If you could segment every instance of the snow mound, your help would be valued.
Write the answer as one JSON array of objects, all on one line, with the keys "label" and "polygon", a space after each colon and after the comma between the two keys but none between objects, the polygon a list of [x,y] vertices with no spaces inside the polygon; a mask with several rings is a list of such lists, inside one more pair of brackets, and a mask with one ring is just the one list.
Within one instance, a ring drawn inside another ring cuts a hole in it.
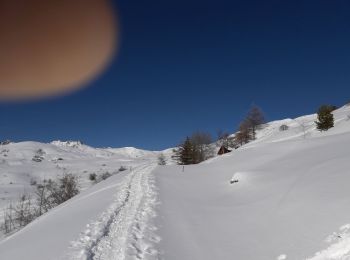
[{"label": "snow mound", "polygon": [[278,255],[277,260],[283,260],[287,259],[287,256],[284,254],[283,254],[279,256]]}]

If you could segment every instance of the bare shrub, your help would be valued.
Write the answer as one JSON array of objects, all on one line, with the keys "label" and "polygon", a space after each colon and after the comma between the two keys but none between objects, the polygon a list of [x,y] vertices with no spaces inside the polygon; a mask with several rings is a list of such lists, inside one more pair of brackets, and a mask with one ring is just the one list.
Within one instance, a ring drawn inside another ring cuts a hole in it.
[{"label": "bare shrub", "polygon": [[89,176],[89,180],[92,181],[96,181],[97,174],[95,173],[90,173]]},{"label": "bare shrub", "polygon": [[4,232],[6,234],[11,233],[14,229],[15,231],[16,225],[15,220],[13,215],[14,213],[14,208],[11,202],[6,208],[4,211],[3,220],[3,224],[2,222],[1,228]]},{"label": "bare shrub", "polygon": [[214,156],[214,150],[212,145],[213,141],[210,133],[198,131],[197,131],[192,134],[190,139],[192,143],[193,147],[193,154],[194,164],[199,163],[208,159]]},{"label": "bare shrub", "polygon": [[39,149],[36,151],[36,155],[41,156],[45,155],[46,154],[43,149]]},{"label": "bare shrub", "polygon": [[19,202],[14,209],[15,213],[15,219],[19,226],[19,227],[23,227],[28,224],[34,219],[35,219],[35,214],[33,208],[34,205],[32,203],[31,197],[27,195],[22,195],[20,198]]},{"label": "bare shrub", "polygon": [[52,185],[51,195],[54,197],[57,204],[58,205],[64,202],[73,197],[79,193],[78,182],[77,176],[70,174],[64,174],[60,179],[59,177],[58,182],[54,182],[54,185]]},{"label": "bare shrub", "polygon": [[127,170],[127,167],[123,166],[120,166],[119,171],[119,172]]},{"label": "bare shrub", "polygon": [[166,159],[163,153],[160,153],[158,157],[158,165],[166,165]]},{"label": "bare shrub", "polygon": [[16,204],[10,203],[4,211],[3,217],[3,221],[0,228],[7,234],[20,229],[28,224],[36,218],[53,208],[73,197],[79,193],[78,182],[78,177],[71,174],[64,174],[63,176],[54,181],[50,179],[48,180],[43,180],[43,184],[37,184],[35,193],[36,199],[33,204],[31,197],[27,195],[22,195]]},{"label": "bare shrub", "polygon": [[37,181],[33,178],[31,178],[30,181],[30,185],[35,186],[33,185],[37,185]]},{"label": "bare shrub", "polygon": [[49,180],[45,180],[43,184],[37,185],[36,193],[37,197],[38,215],[40,215],[59,205],[64,202],[73,197],[79,193],[78,182],[77,177],[71,174],[65,174],[56,181]]},{"label": "bare shrub", "polygon": [[104,172],[106,173],[103,173],[100,177],[101,180],[105,180],[110,177],[112,176],[112,174],[108,172]]},{"label": "bare shrub", "polygon": [[284,124],[280,126],[279,129],[281,131],[285,131],[289,129],[290,128],[286,125]]},{"label": "bare shrub", "polygon": [[1,226],[1,229],[7,234],[17,230],[25,226],[35,219],[36,217],[35,205],[33,204],[30,196],[26,195],[22,195],[16,204],[14,204],[10,203],[4,212],[4,217],[3,222]]},{"label": "bare shrub", "polygon": [[32,161],[37,162],[42,162],[44,159],[42,156],[36,155],[34,157],[33,155]]}]

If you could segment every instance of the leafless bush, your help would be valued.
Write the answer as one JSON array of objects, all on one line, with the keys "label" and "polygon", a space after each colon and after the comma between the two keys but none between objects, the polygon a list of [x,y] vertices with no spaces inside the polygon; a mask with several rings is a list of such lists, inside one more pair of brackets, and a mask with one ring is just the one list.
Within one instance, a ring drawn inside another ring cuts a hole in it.
[{"label": "leafless bush", "polygon": [[37,197],[37,210],[39,216],[64,202],[73,197],[79,193],[78,182],[77,177],[71,174],[65,174],[56,181],[49,180],[45,180],[42,184],[37,185],[36,195]]},{"label": "leafless bush", "polygon": [[157,159],[158,159],[158,165],[166,165],[166,159],[163,153],[160,153]]},{"label": "leafless bush", "polygon": [[30,181],[30,185],[33,185],[31,186],[37,185],[37,181],[35,179],[31,178]]},{"label": "leafless bush", "polygon": [[33,204],[30,196],[22,195],[19,201],[19,202],[15,208],[15,218],[20,227],[23,227],[31,222],[35,217],[35,212],[33,209]]},{"label": "leafless bush", "polygon": [[112,174],[108,172],[106,172],[104,173],[100,176],[101,181],[102,180],[104,180],[112,176]]},{"label": "leafless bush", "polygon": [[286,125],[284,124],[280,126],[279,129],[281,131],[285,131],[289,129],[290,128]]},{"label": "leafless bush", "polygon": [[50,194],[53,199],[54,202],[58,205],[64,202],[73,197],[79,193],[78,182],[77,177],[71,174],[65,174],[60,178],[59,178],[57,182],[51,182],[51,186],[50,184],[49,189]]},{"label": "leafless bush", "polygon": [[92,181],[96,181],[97,174],[95,173],[90,173],[89,176],[89,180]]},{"label": "leafless bush", "polygon": [[117,173],[121,171],[119,169],[118,171],[110,172],[107,171],[99,175],[98,175],[95,173],[91,173],[89,176],[89,178],[90,180],[96,182],[94,183],[98,183],[116,174],[119,174]]},{"label": "leafless bush", "polygon": [[44,160],[44,157],[43,157],[46,153],[45,154],[44,150],[40,149],[38,149],[32,159],[32,161],[36,162],[40,162]]},{"label": "leafless bush", "polygon": [[55,207],[73,197],[79,193],[78,182],[77,177],[71,174],[65,174],[56,181],[48,180],[44,180],[42,184],[37,184],[37,188],[35,194],[37,196],[34,204],[30,196],[26,195],[21,196],[17,203],[10,203],[8,207],[4,210],[3,221],[0,228],[6,233],[10,233],[23,227],[52,208]]},{"label": "leafless bush", "polygon": [[4,218],[3,222],[1,226],[2,230],[7,234],[19,229],[25,226],[35,219],[37,217],[36,213],[35,206],[32,202],[31,197],[27,195],[22,195],[16,204],[14,206],[11,202],[9,205],[5,210],[4,213]]},{"label": "leafless bush", "polygon": [[198,131],[197,131],[192,134],[190,139],[192,143],[193,147],[193,155],[194,163],[199,163],[208,159],[214,156],[214,150],[212,145],[213,141],[210,133]]},{"label": "leafless bush", "polygon": [[119,172],[127,170],[127,167],[123,166],[120,166],[119,171]]},{"label": "leafless bush", "polygon": [[14,208],[11,202],[4,211],[4,213],[3,218],[4,218],[3,222],[1,226],[1,229],[5,232],[3,233],[7,234],[15,230],[16,226],[14,216],[13,217]]},{"label": "leafless bush", "polygon": [[3,140],[5,141],[0,141],[0,145],[7,145],[13,142],[10,141],[12,140]]},{"label": "leafless bush", "polygon": [[41,156],[45,155],[46,154],[43,149],[39,149],[36,151],[36,155]]}]

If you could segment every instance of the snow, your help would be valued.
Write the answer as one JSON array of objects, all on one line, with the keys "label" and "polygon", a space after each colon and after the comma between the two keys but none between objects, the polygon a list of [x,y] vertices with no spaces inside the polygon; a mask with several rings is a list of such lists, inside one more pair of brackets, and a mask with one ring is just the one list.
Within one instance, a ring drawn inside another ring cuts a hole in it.
[{"label": "snow", "polygon": [[[93,173],[101,175],[107,172],[112,173],[116,173],[121,166],[128,168],[137,166],[150,160],[154,160],[158,153],[140,150],[133,148],[134,154],[138,153],[139,157],[132,158],[129,153],[114,153],[104,149],[90,147],[79,142],[71,141],[64,142],[60,141],[55,141],[48,144],[33,142],[28,142],[12,143],[5,145],[0,145],[0,218],[1,220],[4,210],[10,202],[16,202],[21,194],[33,194],[35,187],[34,182],[39,183],[46,179],[54,179],[66,173],[75,174],[79,179],[79,185],[81,190],[87,189],[93,185],[93,182],[89,180],[89,175]],[[34,162],[33,157],[38,153],[38,149],[42,151],[42,161],[38,162]],[[121,148],[115,148],[115,150],[124,150]],[[3,235],[0,230],[0,240]]]},{"label": "snow", "polygon": [[278,255],[277,260],[283,260],[287,259],[287,256],[284,254],[283,254],[279,256]]},{"label": "snow", "polygon": [[[258,131],[256,140],[228,154],[219,156],[197,165],[181,166],[173,164],[170,159],[172,148],[162,151],[171,165],[156,167],[158,152],[141,150],[132,147],[118,148],[95,148],[73,141],[65,142],[57,141],[47,144],[32,142],[11,143],[0,147],[0,207],[17,196],[24,190],[30,192],[33,188],[30,184],[30,179],[54,178],[66,171],[80,176],[82,190],[80,194],[42,216],[18,232],[0,241],[0,259],[50,260],[55,259],[85,260],[138,259],[152,260],[157,259],[176,260],[209,259],[276,260],[294,259],[321,260],[350,259],[350,218],[349,159],[348,145],[350,140],[350,106],[345,106],[335,111],[335,127],[325,132],[316,131],[314,124],[316,114],[271,122]],[[87,179],[90,173],[102,173],[107,171],[117,173],[106,180],[94,185]],[[44,151],[42,162],[31,161],[40,148]],[[278,129],[283,123],[289,127],[285,132]],[[127,166],[128,171],[118,172],[121,165]]]},{"label": "snow", "polygon": [[[152,207],[156,197],[156,193],[152,184],[152,178],[150,174],[155,166],[154,162],[150,161],[145,164],[135,167],[131,172],[125,171],[110,178],[94,186],[39,218],[18,232],[4,240],[0,245],[0,259],[44,259],[125,259],[126,255],[153,255],[158,252],[152,247],[149,236],[152,232],[152,228],[146,225],[149,216],[154,214]],[[17,250],[18,245],[21,245],[21,250]],[[155,242],[157,238],[155,234],[153,238]],[[148,236],[144,237],[147,232]]]},{"label": "snow", "polygon": [[[272,122],[258,133],[259,139],[233,152],[198,165],[185,167],[185,173],[179,165],[159,168],[155,171],[161,204],[158,210],[159,235],[162,239],[158,247],[163,259],[253,259],[268,260],[284,256],[288,259],[307,259],[325,247],[322,240],[339,226],[348,223],[350,214],[349,205],[350,199],[348,163],[350,158],[347,145],[350,140],[350,122],[345,119],[350,112],[350,107],[343,107],[334,113],[336,118],[335,127],[326,132],[318,132],[312,125],[316,115],[306,116],[295,120],[303,120],[306,127],[306,137],[301,128],[292,120]],[[279,127],[282,122],[290,126],[289,130],[280,134]],[[239,182],[230,185],[231,178],[236,178]]]},{"label": "snow", "polygon": [[331,243],[333,243],[326,249],[316,253],[314,257],[310,258],[307,259],[310,260],[349,260],[350,258],[350,224],[346,224],[339,228],[340,232],[338,233],[335,232],[326,239],[326,242]]},{"label": "snow", "polygon": [[145,156],[153,156],[157,154],[157,152],[142,150],[132,147],[125,147],[121,148],[110,148],[104,149],[116,155],[126,156],[130,158],[137,158]]},{"label": "snow", "polygon": [[[85,230],[77,241],[72,243],[74,253],[69,257],[72,259],[124,259],[129,253],[136,256],[140,259],[143,259],[143,255],[152,255],[158,252],[152,248],[152,245],[147,243],[143,236],[145,230],[150,228],[146,226],[147,216],[153,214],[152,202],[155,200],[156,195],[155,191],[150,187],[151,183],[149,174],[152,170],[152,166],[147,165],[136,170],[124,180],[121,189],[114,195],[116,200],[101,216],[98,220],[87,225]],[[128,245],[131,245],[129,250]]]}]

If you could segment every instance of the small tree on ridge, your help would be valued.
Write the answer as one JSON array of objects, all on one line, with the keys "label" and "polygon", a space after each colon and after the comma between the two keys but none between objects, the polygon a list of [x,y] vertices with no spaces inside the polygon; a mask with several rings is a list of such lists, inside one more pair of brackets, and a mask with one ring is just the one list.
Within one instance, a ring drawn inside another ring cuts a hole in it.
[{"label": "small tree on ridge", "polygon": [[333,106],[327,105],[323,105],[318,109],[317,116],[317,121],[315,121],[317,128],[320,131],[326,131],[330,128],[334,127],[334,118],[332,112],[334,110]]}]

